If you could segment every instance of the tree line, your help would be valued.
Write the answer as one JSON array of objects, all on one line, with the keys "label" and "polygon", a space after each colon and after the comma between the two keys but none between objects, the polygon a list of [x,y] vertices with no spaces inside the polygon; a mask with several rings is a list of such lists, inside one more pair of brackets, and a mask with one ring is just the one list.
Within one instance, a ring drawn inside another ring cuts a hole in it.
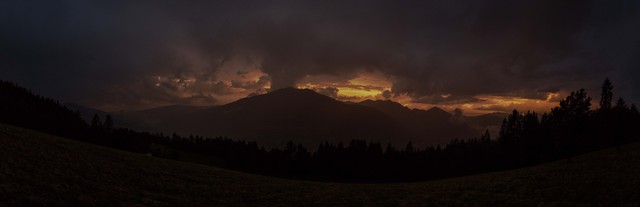
[{"label": "tree line", "polygon": [[103,119],[97,115],[88,123],[81,119],[79,113],[68,109],[52,99],[36,95],[26,89],[4,80],[0,84],[2,122],[96,144],[171,159],[203,163],[248,172],[283,177],[315,180],[361,182],[388,182],[426,180],[516,168],[561,159],[571,160],[572,156],[604,148],[619,146],[639,140],[640,113],[635,105],[628,105],[621,97],[613,104],[613,84],[607,79],[603,82],[599,107],[592,109],[591,100],[584,89],[574,91],[548,113],[522,112],[515,110],[503,121],[499,134],[493,139],[488,131],[478,138],[455,140],[444,146],[434,146],[423,149],[414,148],[411,142],[401,146],[355,139],[347,143],[323,143],[313,152],[301,145],[289,142],[283,148],[265,149],[256,143],[222,137],[210,138],[192,135],[188,136],[155,134],[114,127],[113,119],[108,115]]}]

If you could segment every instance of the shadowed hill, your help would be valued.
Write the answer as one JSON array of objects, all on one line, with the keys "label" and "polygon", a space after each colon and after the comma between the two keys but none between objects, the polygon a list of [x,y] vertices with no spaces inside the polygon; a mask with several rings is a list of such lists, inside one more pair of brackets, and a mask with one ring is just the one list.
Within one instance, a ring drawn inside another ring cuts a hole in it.
[{"label": "shadowed hill", "polygon": [[[100,110],[78,104],[72,103],[64,103],[63,106],[73,111],[77,111],[78,112],[80,116],[85,122],[90,123],[94,115],[98,115],[100,117],[106,117],[107,115],[111,115],[110,113]],[[115,123],[121,123],[123,119],[122,117],[118,116],[112,115],[114,119]]]},{"label": "shadowed hill", "polygon": [[452,115],[436,106],[428,110],[410,109],[392,101],[386,100],[365,100],[356,104],[377,109],[384,112],[403,125],[416,145],[421,147],[426,146],[439,144],[444,145],[455,139],[465,139],[479,136],[480,132],[475,130],[465,123],[456,123],[451,121]]},{"label": "shadowed hill", "polygon": [[167,106],[148,109],[141,110],[122,113],[121,116],[123,117],[127,127],[140,130],[149,131],[158,131],[164,127],[163,124],[168,120],[173,120],[195,112],[201,110],[208,108],[208,107],[195,106],[179,105],[170,105],[172,106]]},{"label": "shadowed hill", "polygon": [[191,113],[200,110],[208,108],[208,107],[191,106],[183,105],[170,105],[172,106],[167,106],[155,108],[141,110],[124,113],[125,116],[138,119],[146,119],[152,122],[155,121],[165,119],[170,119],[174,117],[178,117],[185,113]]},{"label": "shadowed hill", "polygon": [[466,116],[464,117],[467,122],[471,124],[480,126],[485,127],[495,125],[500,125],[504,118],[506,118],[509,114],[501,112],[493,112],[495,113],[491,113],[474,116]]},{"label": "shadowed hill", "polygon": [[502,122],[508,115],[507,113],[497,112],[493,112],[495,113],[491,113],[474,116],[465,116],[463,120],[472,127],[476,129],[483,130],[487,130],[493,135],[498,135],[499,133]]},{"label": "shadowed hill", "polygon": [[147,109],[124,112],[109,112],[75,103],[64,103],[63,106],[74,112],[78,112],[80,116],[85,122],[90,123],[94,115],[98,115],[100,117],[105,117],[108,115],[112,116],[116,127],[125,127],[140,130],[147,130],[152,131],[158,129],[158,124],[162,121],[175,118],[184,114],[207,108],[208,107],[180,105],[173,105]]},{"label": "shadowed hill", "polygon": [[198,165],[167,160],[95,146],[16,127],[0,124],[0,206],[252,206],[423,206],[427,205],[450,206],[634,206],[640,205],[640,197],[636,196],[640,188],[640,144],[625,145],[619,150],[609,149],[572,158],[571,163],[565,160],[517,170],[485,174],[431,182],[392,184],[347,184],[298,181],[260,176]]}]

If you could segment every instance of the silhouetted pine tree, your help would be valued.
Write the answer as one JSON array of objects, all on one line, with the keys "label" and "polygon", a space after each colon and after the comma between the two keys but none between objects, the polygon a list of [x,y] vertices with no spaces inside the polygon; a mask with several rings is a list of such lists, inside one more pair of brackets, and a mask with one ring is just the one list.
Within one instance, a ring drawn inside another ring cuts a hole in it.
[{"label": "silhouetted pine tree", "polygon": [[560,105],[552,109],[550,115],[551,126],[553,126],[551,135],[560,153],[569,158],[578,152],[579,152],[579,139],[584,138],[589,134],[588,127],[589,117],[591,114],[590,108],[591,104],[591,99],[583,88],[580,90],[573,92],[564,99],[560,101]]},{"label": "silhouetted pine tree", "polygon": [[489,131],[488,129],[484,131],[486,132],[481,136],[480,141],[483,143],[487,143],[491,141],[491,136]]},{"label": "silhouetted pine tree", "polygon": [[611,108],[611,104],[613,96],[613,85],[611,81],[607,78],[606,78],[601,88],[601,92],[600,109],[598,110],[608,110]]},{"label": "silhouetted pine tree", "polygon": [[102,130],[103,126],[103,124],[100,118],[97,114],[94,114],[94,115],[91,122],[91,128],[96,131]]},{"label": "silhouetted pine tree", "polygon": [[110,130],[113,129],[114,124],[113,117],[112,119],[111,115],[106,115],[106,117],[103,125],[106,130]]}]

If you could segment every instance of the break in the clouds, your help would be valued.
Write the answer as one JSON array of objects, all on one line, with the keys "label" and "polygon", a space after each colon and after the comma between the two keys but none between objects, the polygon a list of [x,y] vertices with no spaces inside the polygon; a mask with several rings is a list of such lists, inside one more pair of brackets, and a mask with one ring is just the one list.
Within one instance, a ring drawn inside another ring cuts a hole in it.
[{"label": "break in the clouds", "polygon": [[[46,95],[114,110],[123,110],[171,104],[221,104],[249,95],[283,87],[312,85],[320,92],[345,100],[366,97],[401,100],[408,105],[441,105],[453,107],[463,105],[480,110],[506,106],[492,104],[501,98],[548,102],[550,96],[585,87],[597,98],[597,86],[607,76],[615,82],[615,91],[636,103],[640,102],[637,79],[640,68],[640,2],[632,0],[610,1],[557,1],[553,0],[531,1],[483,0],[453,1],[163,1],[0,1],[0,78],[15,81]],[[365,79],[371,74],[385,80],[354,83],[353,80]]]}]

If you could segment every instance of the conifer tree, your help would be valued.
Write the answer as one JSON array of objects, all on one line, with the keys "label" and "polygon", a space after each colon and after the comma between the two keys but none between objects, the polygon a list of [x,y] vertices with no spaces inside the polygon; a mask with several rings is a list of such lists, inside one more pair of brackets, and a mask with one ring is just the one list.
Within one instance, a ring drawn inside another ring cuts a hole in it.
[{"label": "conifer tree", "polygon": [[94,115],[91,122],[91,128],[96,129],[102,129],[103,125],[101,119],[100,121],[100,117],[96,114],[94,114]]},{"label": "conifer tree", "polygon": [[611,104],[613,95],[612,89],[613,91],[613,86],[611,81],[607,78],[606,78],[602,86],[600,105],[600,110],[607,110],[611,108]]},{"label": "conifer tree", "polygon": [[112,129],[114,124],[113,118],[109,115],[107,115],[104,122],[104,128],[108,130]]}]

